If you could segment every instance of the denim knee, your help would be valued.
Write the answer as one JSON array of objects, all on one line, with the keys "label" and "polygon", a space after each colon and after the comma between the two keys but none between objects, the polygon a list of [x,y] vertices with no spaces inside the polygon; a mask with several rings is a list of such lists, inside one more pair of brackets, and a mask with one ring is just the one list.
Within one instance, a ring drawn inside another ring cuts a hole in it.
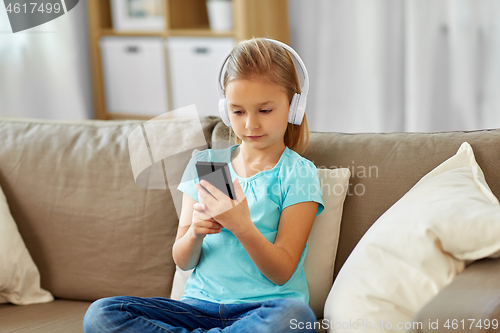
[{"label": "denim knee", "polygon": [[315,328],[316,316],[310,307],[302,301],[294,298],[283,298],[281,299],[277,299],[270,301],[270,306],[276,307],[279,312],[278,318],[274,318],[273,332],[316,332]]},{"label": "denim knee", "polygon": [[84,332],[86,333],[103,332],[107,332],[111,331],[112,327],[111,319],[114,317],[109,314],[113,311],[113,307],[119,306],[123,302],[120,302],[119,297],[111,297],[109,298],[103,298],[93,302],[87,310],[83,320],[83,324]]}]

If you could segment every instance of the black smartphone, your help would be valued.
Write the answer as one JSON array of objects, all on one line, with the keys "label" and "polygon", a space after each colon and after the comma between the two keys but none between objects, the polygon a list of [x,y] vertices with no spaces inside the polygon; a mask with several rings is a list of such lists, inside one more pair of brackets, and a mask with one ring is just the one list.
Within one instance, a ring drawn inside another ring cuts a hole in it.
[{"label": "black smartphone", "polygon": [[231,177],[228,164],[223,162],[212,162],[198,161],[195,165],[197,170],[198,176],[200,180],[204,179],[214,186],[216,187],[230,198],[234,200],[235,198],[235,194]]}]

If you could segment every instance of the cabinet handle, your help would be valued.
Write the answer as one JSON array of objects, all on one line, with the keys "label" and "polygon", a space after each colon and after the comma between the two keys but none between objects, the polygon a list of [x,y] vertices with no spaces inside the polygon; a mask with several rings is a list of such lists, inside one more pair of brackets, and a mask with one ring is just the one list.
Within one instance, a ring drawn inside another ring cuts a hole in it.
[{"label": "cabinet handle", "polygon": [[209,49],[205,47],[196,47],[195,49],[194,47],[194,52],[198,54],[207,54],[209,53]]},{"label": "cabinet handle", "polygon": [[139,53],[140,50],[139,47],[135,46],[127,46],[125,49],[127,53]]}]

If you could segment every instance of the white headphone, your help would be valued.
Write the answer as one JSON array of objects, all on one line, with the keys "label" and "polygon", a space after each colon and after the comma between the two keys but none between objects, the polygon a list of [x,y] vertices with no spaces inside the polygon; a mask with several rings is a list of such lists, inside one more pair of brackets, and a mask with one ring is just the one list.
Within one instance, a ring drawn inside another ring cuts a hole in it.
[{"label": "white headphone", "polygon": [[[279,41],[266,38],[263,39],[282,47],[292,54],[299,64],[304,76],[304,82],[301,88],[301,94],[295,93],[290,104],[288,119],[288,122],[293,124],[300,125],[304,116],[309,86],[309,79],[307,70],[302,60],[294,49],[287,45]],[[219,110],[221,118],[226,126],[230,126],[230,123],[224,89],[221,80],[223,76],[226,63],[232,52],[231,50],[226,56],[220,66],[217,78],[217,89],[219,96]]]}]

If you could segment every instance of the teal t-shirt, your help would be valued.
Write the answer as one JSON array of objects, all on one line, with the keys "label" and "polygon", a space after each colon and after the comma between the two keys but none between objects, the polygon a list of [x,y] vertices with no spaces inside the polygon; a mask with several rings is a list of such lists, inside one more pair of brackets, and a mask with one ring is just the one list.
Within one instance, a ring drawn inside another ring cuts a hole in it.
[{"label": "teal t-shirt", "polygon": [[[183,299],[191,298],[220,303],[235,303],[264,301],[276,298],[291,297],[301,299],[307,304],[310,299],[303,264],[307,249],[307,245],[302,254],[296,269],[289,281],[282,285],[276,285],[261,273],[237,238],[225,228],[219,233],[206,236],[203,241],[200,260],[186,284]],[[286,147],[277,164],[271,169],[262,171],[248,178],[239,177],[231,166],[231,152],[239,146],[235,145],[225,149],[209,149],[199,152],[189,161],[178,189],[199,202],[195,185],[198,181],[195,165],[196,161],[228,162],[232,180],[238,178],[247,199],[252,221],[267,240],[274,242],[277,234],[279,221],[282,210],[291,205],[302,202],[313,201],[318,203],[317,215],[324,209],[316,166],[313,163]]]}]

